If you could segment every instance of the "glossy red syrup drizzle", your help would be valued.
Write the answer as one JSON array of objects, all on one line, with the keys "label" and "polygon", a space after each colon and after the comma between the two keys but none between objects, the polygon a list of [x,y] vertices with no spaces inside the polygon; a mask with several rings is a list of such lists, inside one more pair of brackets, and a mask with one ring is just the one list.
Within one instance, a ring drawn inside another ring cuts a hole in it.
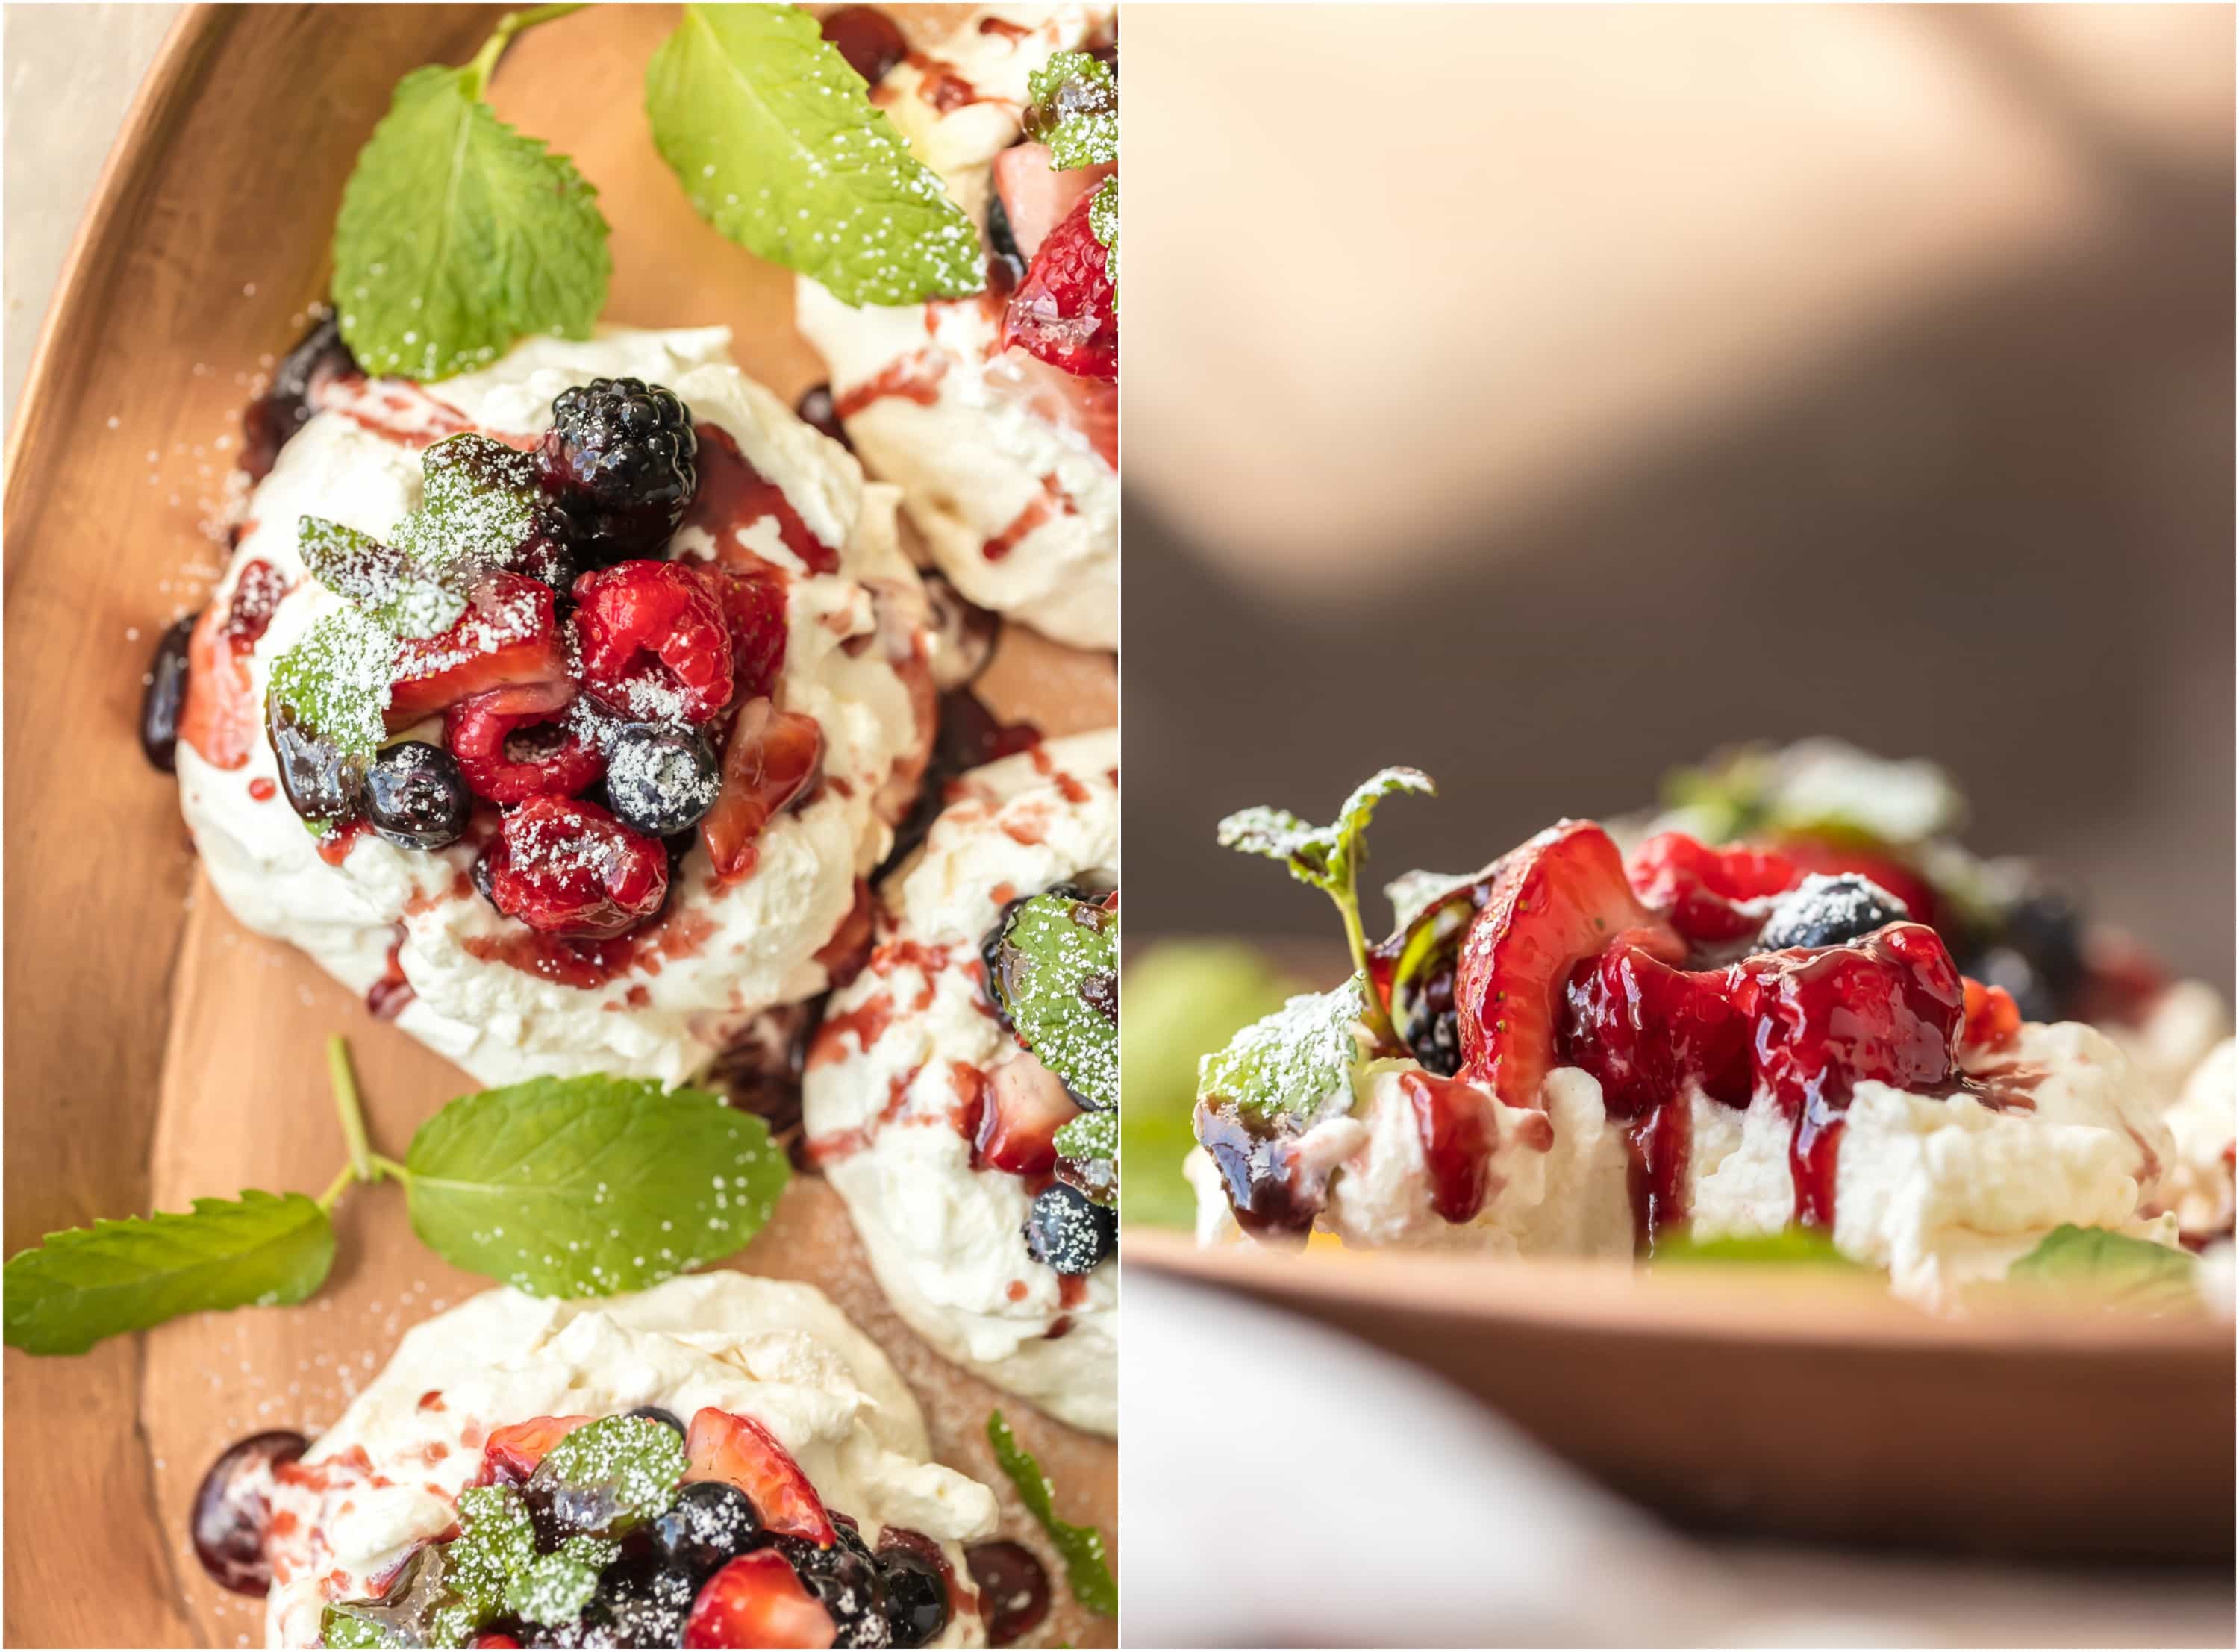
[{"label": "glossy red syrup drizzle", "polygon": [[838,552],[814,536],[775,483],[762,476],[744,456],[733,437],[720,427],[701,421],[697,426],[699,488],[686,518],[686,526],[700,527],[714,537],[716,560],[734,563],[752,556],[735,534],[767,516],[776,518],[782,543],[812,574],[828,574],[839,571]]}]

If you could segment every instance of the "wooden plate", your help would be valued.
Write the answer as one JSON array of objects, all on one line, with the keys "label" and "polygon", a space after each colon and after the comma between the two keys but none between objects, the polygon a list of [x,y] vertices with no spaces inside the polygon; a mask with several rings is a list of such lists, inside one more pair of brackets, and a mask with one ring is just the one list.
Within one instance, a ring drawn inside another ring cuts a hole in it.
[{"label": "wooden plate", "polygon": [[2194,1559],[2233,1553],[2235,1343],[2229,1324],[2036,1314],[1955,1321],[1930,1319],[1893,1301],[1877,1281],[1742,1269],[1673,1269],[1649,1274],[1582,1261],[1520,1261],[1418,1252],[1283,1251],[1239,1245],[1201,1251],[1183,1233],[1131,1228],[1122,1237],[1130,1264],[1237,1290],[1325,1321],[1426,1366],[1488,1403],[1604,1483],[1691,1526],[1800,1539],[1923,1547],[1936,1551]]},{"label": "wooden plate", "polygon": [[[418,1121],[469,1085],[293,952],[241,931],[198,877],[170,781],[146,767],[135,742],[142,668],[162,627],[199,598],[223,560],[202,525],[218,512],[249,388],[326,290],[326,246],[342,181],[400,75],[418,64],[471,56],[500,7],[197,7],[183,17],[124,127],[47,319],[10,448],[6,491],[6,1245],[11,1252],[53,1229],[250,1186],[317,1191],[342,1161],[321,1071],[320,1040],[338,1030],[352,1038],[375,1138],[397,1152]],[[19,1646],[215,1645],[262,1642],[261,1606],[209,1586],[186,1543],[184,1507],[211,1456],[247,1430],[329,1422],[412,1322],[480,1287],[418,1246],[394,1191],[357,1191],[340,1211],[341,1263],[315,1304],[189,1320],[67,1360],[6,1354],[6,1640]],[[822,372],[791,326],[792,277],[733,248],[698,220],[651,147],[641,113],[641,74],[672,9],[606,6],[531,34],[508,56],[489,94],[499,114],[575,156],[614,226],[610,321],[648,326],[728,322],[746,369],[789,401]],[[821,1181],[802,1178],[740,1265],[819,1283],[889,1351],[926,1403],[939,1454],[1004,1492],[1008,1534],[1040,1542],[989,1460],[978,1431],[999,1396],[935,1357],[885,1309],[837,1202]],[[1009,633],[981,688],[996,710],[1060,733],[1115,720],[1113,663]],[[1116,1532],[1116,1450],[1009,1402],[1004,1408],[1057,1480],[1063,1513]],[[1065,1602],[1052,1638],[1110,1646],[1114,1628]]]}]

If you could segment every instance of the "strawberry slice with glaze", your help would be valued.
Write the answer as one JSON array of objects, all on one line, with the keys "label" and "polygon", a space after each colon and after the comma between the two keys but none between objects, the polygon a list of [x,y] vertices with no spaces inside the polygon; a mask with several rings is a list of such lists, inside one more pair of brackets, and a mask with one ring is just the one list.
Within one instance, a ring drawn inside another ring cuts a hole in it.
[{"label": "strawberry slice with glaze", "polygon": [[739,713],[724,753],[722,786],[717,799],[698,826],[719,879],[728,881],[744,878],[753,871],[757,858],[756,841],[771,819],[808,789],[821,769],[824,737],[815,720],[803,713],[778,711],[771,699],[750,700]]},{"label": "strawberry slice with glaze", "polygon": [[1032,141],[1017,143],[1000,153],[992,165],[993,184],[1000,197],[1019,255],[1031,262],[1050,233],[1068,216],[1080,200],[1116,171],[1116,163],[1108,163],[1060,171],[1053,169],[1048,146]]},{"label": "strawberry slice with glaze", "polygon": [[684,1648],[823,1649],[834,1645],[837,1628],[824,1606],[809,1594],[792,1566],[777,1550],[758,1549],[726,1562],[701,1588],[684,1624],[681,1643]]},{"label": "strawberry slice with glaze", "polygon": [[486,1441],[481,1470],[473,1483],[479,1485],[499,1483],[525,1484],[546,1454],[570,1432],[595,1420],[588,1416],[541,1416],[493,1430]]},{"label": "strawberry slice with glaze", "polygon": [[1617,847],[1601,826],[1592,821],[1565,820],[1527,842],[1497,865],[1485,903],[1471,924],[1461,949],[1455,990],[1462,1076],[1492,1085],[1501,1099],[1511,1106],[1538,1106],[1541,1083],[1554,1062],[1556,1029],[1571,975],[1578,964],[1618,945],[1639,947],[1659,960],[1677,964],[1684,955],[1684,945],[1671,926],[1650,912],[1634,894]]},{"label": "strawberry slice with glaze", "polygon": [[717,1480],[732,1484],[748,1497],[764,1529],[827,1547],[836,1541],[836,1533],[818,1494],[789,1452],[766,1428],[754,1420],[708,1406],[698,1411],[690,1423],[686,1443],[689,1463],[685,1481]]},{"label": "strawberry slice with glaze", "polygon": [[1057,1164],[1054,1133],[1080,1112],[1060,1079],[1034,1055],[1022,1050],[994,1068],[987,1077],[973,1144],[977,1160],[993,1168],[1024,1177],[1050,1173]]},{"label": "strawberry slice with glaze", "polygon": [[1040,360],[1073,375],[1099,379],[1115,379],[1119,369],[1119,335],[1114,290],[1107,269],[1108,249],[1096,238],[1089,221],[1093,196],[1084,195],[1043,242],[1007,307],[1000,342],[1004,349],[1017,346]]},{"label": "strawberry slice with glaze", "polygon": [[1683,833],[1665,832],[1649,838],[1635,850],[1625,869],[1633,891],[1648,906],[1666,915],[1673,926],[1691,941],[1711,945],[1753,937],[1769,914],[1772,899],[1797,886],[1804,873],[1793,861],[1775,850],[1744,844],[1710,847]]},{"label": "strawberry slice with glaze", "polygon": [[573,687],[555,620],[554,595],[549,587],[525,576],[498,572],[477,587],[466,614],[447,630],[433,637],[405,640],[399,644],[393,669],[386,724],[393,733],[468,699],[499,689],[535,684],[566,688],[557,704],[573,697]]}]

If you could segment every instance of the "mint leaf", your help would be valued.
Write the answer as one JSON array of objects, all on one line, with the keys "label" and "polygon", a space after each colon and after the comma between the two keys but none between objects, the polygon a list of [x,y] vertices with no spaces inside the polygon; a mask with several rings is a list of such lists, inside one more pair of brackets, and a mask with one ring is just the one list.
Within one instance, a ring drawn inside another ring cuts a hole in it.
[{"label": "mint leaf", "polygon": [[455,1264],[546,1297],[601,1296],[643,1288],[737,1251],[763,1225],[789,1176],[786,1156],[771,1145],[765,1122],[697,1089],[663,1090],[655,1081],[592,1075],[569,1079],[540,1078],[455,1099],[419,1130],[403,1163],[413,1225],[422,1240]]},{"label": "mint leaf", "polygon": [[383,713],[389,699],[396,640],[381,624],[350,607],[322,616],[306,634],[275,660],[268,683],[268,697],[285,707],[297,723],[347,754],[370,757],[387,736]]},{"label": "mint leaf", "polygon": [[940,178],[910,155],[885,114],[869,102],[865,83],[805,12],[784,4],[686,5],[681,23],[657,50],[646,73],[646,103],[656,146],[700,213],[724,236],[760,256],[813,278],[849,305],[900,305],[979,293],[986,282],[980,238],[974,224],[948,197]]},{"label": "mint leaf", "polygon": [[327,1277],[336,1251],[333,1229],[320,1203],[301,1194],[274,1195],[251,1190],[236,1200],[196,1199],[189,1213],[156,1213],[149,1217],[97,1221],[90,1227],[49,1234],[42,1245],[10,1257],[4,1271],[4,1343],[34,1354],[79,1354],[107,1337],[140,1330],[187,1313],[303,1301]]},{"label": "mint leaf", "polygon": [[538,1464],[534,1481],[566,1503],[568,1526],[593,1536],[619,1538],[667,1509],[688,1466],[684,1443],[673,1428],[647,1416],[617,1416],[600,1419],[572,1430]]},{"label": "mint leaf", "polygon": [[1019,1443],[999,1410],[991,1412],[986,1430],[998,1463],[1029,1511],[1046,1531],[1066,1563],[1068,1581],[1076,1599],[1087,1609],[1102,1616],[1117,1617],[1119,1607],[1118,1586],[1108,1567],[1103,1537],[1093,1529],[1069,1524],[1056,1517],[1053,1487],[1033,1455]]},{"label": "mint leaf", "polygon": [[1117,914],[1093,903],[1053,892],[1035,896],[1014,909],[999,945],[993,985],[1025,1045],[1093,1110],[1110,1111],[1119,1105]]},{"label": "mint leaf", "polygon": [[1083,51],[1057,52],[1028,76],[1030,104],[1022,123],[1027,135],[1045,143],[1051,149],[1053,169],[1064,170],[1118,162],[1119,155],[1119,93],[1116,76],[1111,66]]},{"label": "mint leaf", "polygon": [[430,637],[448,629],[466,611],[468,595],[459,579],[432,576],[406,554],[359,531],[323,519],[307,515],[299,519],[298,551],[312,575],[393,636]]},{"label": "mint leaf", "polygon": [[2196,1281],[2197,1263],[2188,1251],[2106,1230],[2063,1224],[2009,1269],[2009,1280],[2027,1285],[2058,1288],[2067,1297],[2109,1309],[2158,1313],[2197,1311],[2203,1306]]},{"label": "mint leaf", "polygon": [[1119,1198],[1120,1140],[1118,1111],[1083,1111],[1057,1130],[1053,1141],[1060,1156],[1075,1166],[1075,1186],[1093,1203],[1117,1207]]},{"label": "mint leaf", "polygon": [[1680,1264],[1693,1264],[1817,1266],[1861,1271],[1858,1265],[1839,1251],[1828,1234],[1819,1230],[1791,1226],[1773,1233],[1696,1238],[1680,1232],[1656,1237],[1652,1259],[1658,1265]]},{"label": "mint leaf", "polygon": [[476,432],[456,435],[428,448],[422,457],[422,506],[395,529],[399,547],[422,567],[433,573],[451,569],[479,571],[502,566],[535,534],[539,464],[535,457]]},{"label": "mint leaf", "polygon": [[527,334],[586,338],[605,302],[611,269],[607,227],[592,189],[569,161],[503,123],[479,98],[493,56],[461,69],[429,65],[398,82],[389,110],[361,151],[342,198],[333,239],[334,286],[341,333],[359,362],[373,373],[434,380],[487,363]]},{"label": "mint leaf", "polygon": [[1199,1067],[1198,1099],[1215,1104],[1226,1102],[1261,1118],[1311,1114],[1332,1094],[1349,1087],[1352,1070],[1365,1055],[1360,1030],[1370,1000],[1363,977],[1358,974],[1330,992],[1294,996],[1279,1010],[1243,1028],[1224,1049],[1203,1058]]},{"label": "mint leaf", "polygon": [[1105,271],[1113,289],[1113,312],[1116,317],[1119,310],[1120,261],[1119,249],[1120,228],[1118,182],[1116,177],[1106,179],[1098,188],[1090,203],[1089,226],[1096,239],[1109,250]]},{"label": "mint leaf", "polygon": [[561,1624],[573,1621],[597,1592],[601,1573],[620,1556],[620,1545],[608,1540],[581,1535],[568,1536],[555,1552],[539,1555],[510,1580],[506,1598],[510,1614],[536,1623]]}]

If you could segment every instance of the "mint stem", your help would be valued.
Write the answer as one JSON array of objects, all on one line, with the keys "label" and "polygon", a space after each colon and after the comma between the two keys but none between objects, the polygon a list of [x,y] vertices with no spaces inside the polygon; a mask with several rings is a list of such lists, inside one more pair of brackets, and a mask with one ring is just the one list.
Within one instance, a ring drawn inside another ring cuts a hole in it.
[{"label": "mint stem", "polygon": [[412,1172],[403,1164],[376,1153],[370,1156],[372,1165],[379,1174],[385,1175],[402,1183],[409,1184],[413,1178]]},{"label": "mint stem", "polygon": [[1332,886],[1328,891],[1338,906],[1344,923],[1348,946],[1355,968],[1362,979],[1366,1010],[1362,1018],[1374,1038],[1379,1052],[1396,1051],[1401,1046],[1370,968],[1365,932],[1359,912],[1357,891],[1348,883],[1343,890]]},{"label": "mint stem", "polygon": [[349,1187],[361,1178],[355,1164],[346,1164],[329,1187],[316,1200],[322,1210],[330,1215],[341,1197]]},{"label": "mint stem", "polygon": [[533,7],[522,11],[505,14],[475,58],[467,66],[468,96],[478,102],[498,62],[515,37],[530,29],[584,9],[581,3],[555,3]]},{"label": "mint stem", "polygon": [[348,1173],[358,1180],[370,1182],[377,1179],[376,1158],[371,1151],[346,1041],[338,1034],[327,1040],[327,1056],[330,1084],[349,1155]]}]

